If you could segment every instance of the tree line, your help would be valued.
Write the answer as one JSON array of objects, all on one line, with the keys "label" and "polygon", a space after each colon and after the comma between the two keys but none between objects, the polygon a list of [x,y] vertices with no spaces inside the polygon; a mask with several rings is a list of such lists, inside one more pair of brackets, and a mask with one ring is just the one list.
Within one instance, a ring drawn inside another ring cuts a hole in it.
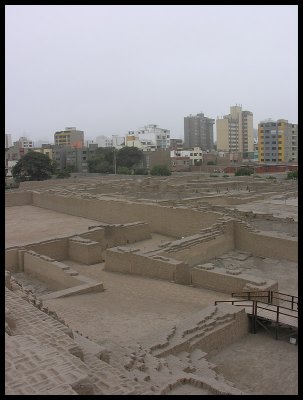
[{"label": "tree line", "polygon": [[[149,171],[143,168],[143,153],[138,147],[124,147],[120,149],[100,147],[96,149],[93,155],[89,156],[87,160],[88,167],[88,171],[92,173],[108,173],[127,174],[146,175],[150,172],[151,175],[169,175],[171,174],[167,166],[163,165],[156,165]],[[49,179],[54,175],[58,178],[70,177],[70,172],[78,172],[70,167],[64,169],[60,169],[56,161],[51,159],[45,154],[31,150],[23,156],[12,169],[12,176],[16,182],[31,180],[39,181]]]}]

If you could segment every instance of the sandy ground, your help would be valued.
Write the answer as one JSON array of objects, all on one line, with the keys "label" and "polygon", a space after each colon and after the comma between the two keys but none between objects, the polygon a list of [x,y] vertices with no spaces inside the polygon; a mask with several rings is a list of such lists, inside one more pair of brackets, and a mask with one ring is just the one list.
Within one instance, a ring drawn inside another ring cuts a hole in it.
[{"label": "sandy ground", "polygon": [[227,206],[227,208],[237,209],[240,211],[252,211],[256,213],[267,214],[271,214],[276,217],[291,218],[298,222],[298,198],[287,199],[280,195],[278,196],[273,196],[272,198],[255,201],[230,207],[231,206]]},{"label": "sandy ground", "polygon": [[5,247],[18,246],[41,241],[80,233],[86,231],[89,226],[101,224],[99,223],[101,222],[80,217],[73,216],[29,205],[24,206],[6,207],[5,210]]},{"label": "sandy ground", "polygon": [[257,334],[251,334],[239,341],[225,348],[215,355],[209,355],[208,360],[217,365],[217,372],[224,375],[225,378],[235,383],[236,387],[246,392],[261,395],[298,395],[298,346],[282,340],[275,340],[270,336],[261,328]]}]

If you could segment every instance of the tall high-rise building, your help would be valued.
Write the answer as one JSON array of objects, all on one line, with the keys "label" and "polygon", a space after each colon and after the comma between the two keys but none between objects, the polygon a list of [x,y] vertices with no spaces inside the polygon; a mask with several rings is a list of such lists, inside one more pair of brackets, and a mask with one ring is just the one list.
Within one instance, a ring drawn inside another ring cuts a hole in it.
[{"label": "tall high-rise building", "polygon": [[74,148],[83,148],[84,146],[84,132],[76,129],[75,127],[68,127],[63,131],[59,131],[54,134],[54,141],[55,145],[60,146],[70,146]]},{"label": "tall high-rise building", "polygon": [[266,119],[258,124],[258,158],[260,162],[283,162],[296,161],[298,156],[297,142],[298,140],[298,125],[290,123],[284,119],[278,119],[276,122],[270,119]]},{"label": "tall high-rise building", "polygon": [[196,115],[190,115],[184,118],[184,148],[188,149],[196,147],[200,147],[204,151],[213,149],[213,127],[215,120],[207,117],[205,117],[203,113],[199,113]]},{"label": "tall high-rise building", "polygon": [[230,114],[226,115],[222,118],[217,118],[216,122],[217,144],[217,149],[220,150],[233,153],[243,153],[253,152],[253,113],[249,111],[242,111],[242,107],[238,105],[230,107]]}]

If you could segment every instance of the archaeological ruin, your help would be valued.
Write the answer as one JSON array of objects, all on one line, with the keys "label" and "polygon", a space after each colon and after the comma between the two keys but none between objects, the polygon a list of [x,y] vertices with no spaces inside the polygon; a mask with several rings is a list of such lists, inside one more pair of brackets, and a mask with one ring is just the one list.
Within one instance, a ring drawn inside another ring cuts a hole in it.
[{"label": "archaeological ruin", "polygon": [[285,172],[275,176],[214,176],[198,173],[176,173],[168,177],[114,175],[82,176],[37,182],[22,182],[18,189],[8,190],[5,195],[5,394],[10,395],[89,395],[124,395],[227,394],[231,395],[268,394],[298,394],[297,346],[298,260],[298,182],[285,179]]}]

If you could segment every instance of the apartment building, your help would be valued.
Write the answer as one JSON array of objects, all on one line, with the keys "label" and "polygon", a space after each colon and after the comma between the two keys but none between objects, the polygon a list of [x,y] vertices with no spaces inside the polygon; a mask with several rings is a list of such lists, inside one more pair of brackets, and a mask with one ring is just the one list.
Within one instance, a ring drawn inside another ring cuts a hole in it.
[{"label": "apartment building", "polygon": [[[174,163],[179,158],[183,160],[188,159],[189,159],[190,163],[190,165],[201,165],[203,161],[203,153],[201,148],[199,147],[194,147],[193,149],[187,150],[171,150],[170,155],[170,157],[174,159]],[[175,165],[177,164],[173,164],[171,165]]]},{"label": "apartment building", "polygon": [[190,115],[184,118],[184,148],[189,149],[195,147],[199,147],[204,151],[213,149],[213,127],[215,120],[207,117],[205,117],[203,113],[199,113],[196,115]]},{"label": "apartment building", "polygon": [[169,149],[170,143],[170,130],[161,128],[157,125],[153,124],[149,124],[145,126],[144,126],[134,133],[143,144],[150,143],[150,146],[155,146],[155,149],[160,149],[164,150]]},{"label": "apartment building", "polygon": [[83,148],[84,146],[84,132],[76,129],[75,127],[68,127],[63,131],[59,131],[54,134],[54,144],[57,146],[70,146],[74,148]]},{"label": "apartment building", "polygon": [[262,120],[258,125],[258,160],[261,162],[286,162],[297,161],[298,153],[297,144],[298,146],[298,125],[290,123],[284,119],[278,119],[276,122],[271,119]]},{"label": "apartment building", "polygon": [[87,147],[79,148],[73,148],[70,146],[53,146],[52,150],[53,158],[57,163],[60,170],[63,170],[67,168],[74,172],[87,173],[88,171],[88,165],[87,161],[89,157],[95,154],[97,148],[98,148],[97,144],[91,144]]},{"label": "apartment building", "polygon": [[235,153],[241,153],[243,154],[253,152],[253,113],[250,111],[242,111],[242,106],[238,105],[230,106],[230,114],[226,115],[221,118],[217,117],[216,122],[217,146],[218,151],[225,151]]},{"label": "apartment building", "polygon": [[14,142],[14,146],[17,148],[24,149],[29,149],[33,148],[33,141],[27,139],[27,137],[20,137],[18,141]]}]

